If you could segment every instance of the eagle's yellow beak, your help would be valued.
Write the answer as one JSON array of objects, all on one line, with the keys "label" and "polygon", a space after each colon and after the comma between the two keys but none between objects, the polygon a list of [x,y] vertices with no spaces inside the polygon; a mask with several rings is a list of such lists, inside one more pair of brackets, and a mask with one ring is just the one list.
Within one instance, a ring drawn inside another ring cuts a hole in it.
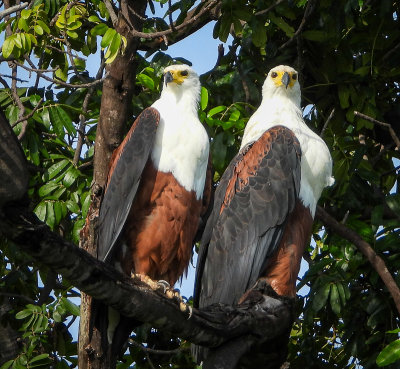
[{"label": "eagle's yellow beak", "polygon": [[188,74],[186,70],[181,71],[169,70],[165,75],[165,82],[167,86],[168,84],[169,83],[174,82],[179,85],[181,85],[184,81],[186,77],[187,79]]}]

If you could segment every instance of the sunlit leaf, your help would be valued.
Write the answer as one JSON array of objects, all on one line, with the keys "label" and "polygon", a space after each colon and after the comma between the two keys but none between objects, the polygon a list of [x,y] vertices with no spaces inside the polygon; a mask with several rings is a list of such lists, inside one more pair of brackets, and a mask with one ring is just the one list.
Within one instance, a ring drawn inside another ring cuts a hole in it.
[{"label": "sunlit leaf", "polygon": [[378,356],[376,360],[377,365],[380,366],[385,366],[393,363],[399,360],[400,360],[400,341],[399,339],[397,340],[392,342],[383,349]]}]

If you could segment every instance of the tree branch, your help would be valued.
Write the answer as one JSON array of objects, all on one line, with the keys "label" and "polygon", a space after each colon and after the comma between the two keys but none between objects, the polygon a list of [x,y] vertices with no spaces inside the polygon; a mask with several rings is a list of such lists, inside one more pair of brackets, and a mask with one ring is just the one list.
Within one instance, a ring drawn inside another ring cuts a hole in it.
[{"label": "tree branch", "polygon": [[381,257],[377,255],[370,245],[360,237],[358,233],[338,222],[321,207],[317,206],[316,217],[327,227],[331,229],[340,236],[354,244],[359,250],[369,261],[388,289],[393,299],[400,316],[400,290]]},{"label": "tree branch", "polygon": [[361,113],[357,111],[354,111],[354,115],[373,123],[376,124],[380,125],[388,129],[390,134],[398,149],[400,150],[400,141],[392,127],[389,123],[382,122],[375,119],[371,117]]},{"label": "tree branch", "polygon": [[33,257],[37,262],[48,267],[55,272],[61,274],[74,285],[86,293],[112,307],[127,317],[134,317],[141,321],[197,344],[209,347],[215,347],[229,339],[246,335],[251,335],[263,340],[272,339],[286,332],[292,321],[292,300],[281,298],[271,292],[270,297],[261,289],[259,301],[252,305],[246,302],[237,307],[218,305],[199,310],[193,309],[192,313],[181,311],[175,300],[169,299],[162,293],[152,290],[142,282],[128,277],[118,272],[109,265],[101,262],[91,256],[85,251],[66,241],[37,219],[33,213],[14,204],[3,209],[4,215],[0,220],[0,231],[24,251]]},{"label": "tree branch", "polygon": [[5,17],[11,14],[19,11],[27,7],[29,4],[28,2],[24,2],[24,3],[17,5],[12,6],[2,11],[0,11],[0,21]]},{"label": "tree branch", "polygon": [[[192,34],[211,21],[217,19],[217,15],[220,3],[220,0],[210,0],[207,2],[202,2],[195,8],[188,13],[185,19],[181,24],[177,25],[175,23],[168,29],[163,31],[150,33],[139,32],[135,30],[131,31],[133,36],[143,38],[147,40],[156,40],[152,42],[144,42],[139,47],[140,50],[151,50],[159,47],[161,43],[166,39],[169,46]],[[166,37],[170,35],[174,35],[171,39]]]},{"label": "tree branch", "polygon": [[315,7],[315,0],[309,0],[307,4],[307,6],[305,10],[304,15],[300,24],[298,28],[294,34],[288,41],[281,45],[278,49],[280,51],[287,47],[288,46],[294,41],[295,41],[302,31],[313,11]]}]

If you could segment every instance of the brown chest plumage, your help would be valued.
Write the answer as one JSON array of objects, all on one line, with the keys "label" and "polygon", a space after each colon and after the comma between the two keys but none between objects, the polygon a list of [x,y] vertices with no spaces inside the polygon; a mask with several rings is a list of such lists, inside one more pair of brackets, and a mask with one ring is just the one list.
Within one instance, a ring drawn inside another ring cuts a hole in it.
[{"label": "brown chest plumage", "polygon": [[188,191],[176,181],[172,173],[165,173],[157,171],[149,158],[143,172],[139,188],[127,220],[121,241],[126,246],[117,251],[117,258],[121,262],[123,270],[128,274],[133,272],[147,275],[151,278],[157,280],[161,279],[166,280],[172,287],[178,279],[186,270],[189,263],[192,251],[192,243],[196,233],[202,208],[202,199],[196,199],[195,191]]}]

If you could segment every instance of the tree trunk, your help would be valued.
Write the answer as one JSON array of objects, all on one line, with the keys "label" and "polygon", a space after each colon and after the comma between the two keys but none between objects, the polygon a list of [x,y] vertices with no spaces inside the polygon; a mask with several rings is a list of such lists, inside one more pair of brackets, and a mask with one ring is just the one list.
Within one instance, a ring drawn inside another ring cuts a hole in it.
[{"label": "tree trunk", "polygon": [[[97,250],[96,233],[98,214],[102,194],[106,182],[109,162],[113,151],[122,142],[126,122],[131,119],[130,108],[135,85],[137,65],[136,53],[140,40],[131,36],[130,27],[140,31],[147,4],[146,0],[123,0],[118,15],[118,23],[116,30],[127,39],[127,46],[124,54],[117,57],[112,64],[106,67],[107,77],[103,84],[100,114],[96,136],[94,162],[94,175],[92,193],[92,201],[85,227],[81,236],[81,247],[95,256]],[[101,343],[101,332],[94,329],[91,320],[91,314],[92,298],[82,292],[78,352],[80,369],[110,369],[110,363],[108,355],[102,352]]]}]

